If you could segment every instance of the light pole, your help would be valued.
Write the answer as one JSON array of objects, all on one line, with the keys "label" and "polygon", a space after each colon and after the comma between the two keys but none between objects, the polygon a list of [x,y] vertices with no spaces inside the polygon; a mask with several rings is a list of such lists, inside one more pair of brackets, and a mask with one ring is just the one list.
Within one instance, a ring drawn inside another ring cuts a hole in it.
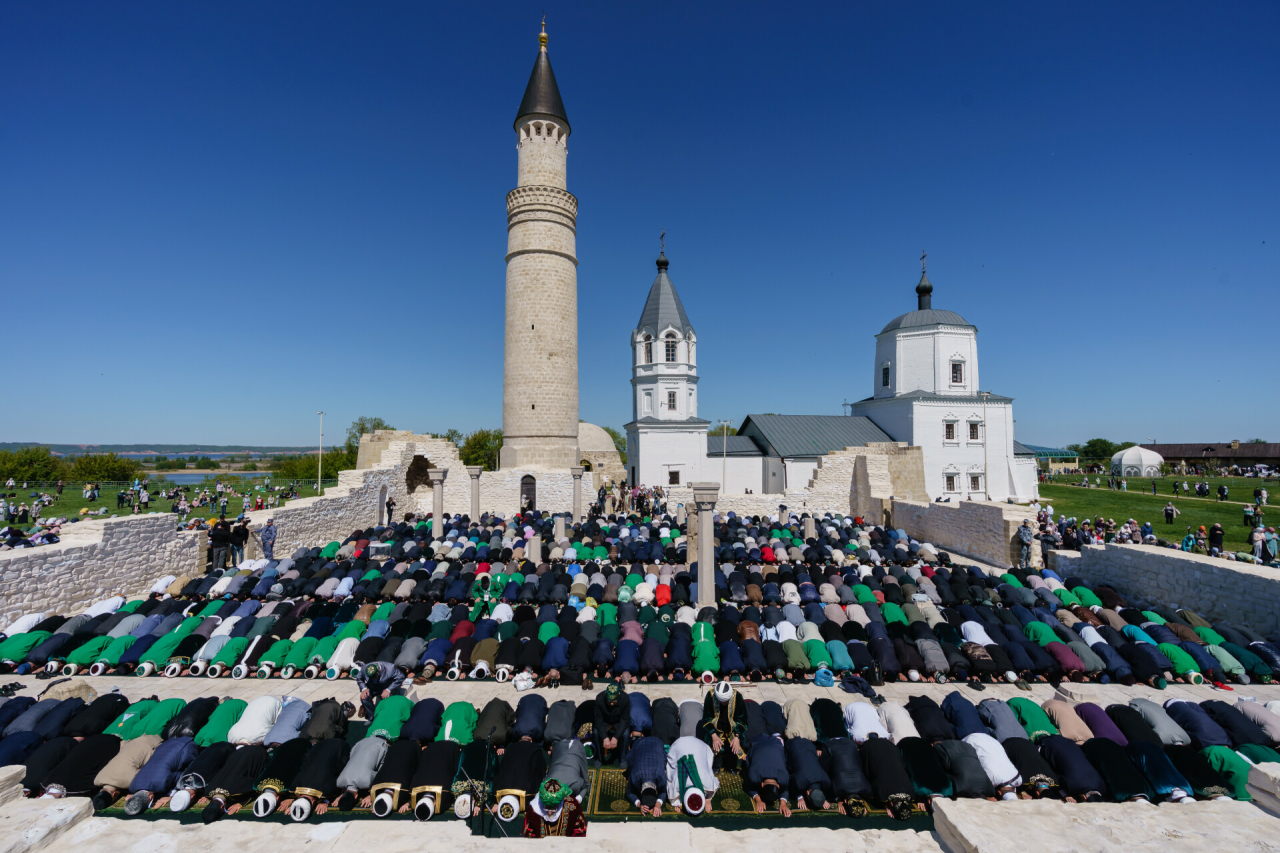
[{"label": "light pole", "polygon": [[987,400],[990,394],[989,390],[988,392],[979,392],[983,400],[983,412],[982,433],[984,453],[984,469],[983,476],[984,500],[989,502],[989,473],[988,469],[989,463],[988,449],[989,441],[989,434],[987,420]]},{"label": "light pole", "polygon": [[318,411],[317,413],[320,418],[320,434],[318,449],[318,463],[317,486],[317,497],[322,494],[321,489],[323,454],[323,418],[326,412]]},{"label": "light pole", "polygon": [[722,439],[722,469],[721,494],[727,494],[727,442],[729,425],[732,422],[722,419],[717,422],[721,425]]}]

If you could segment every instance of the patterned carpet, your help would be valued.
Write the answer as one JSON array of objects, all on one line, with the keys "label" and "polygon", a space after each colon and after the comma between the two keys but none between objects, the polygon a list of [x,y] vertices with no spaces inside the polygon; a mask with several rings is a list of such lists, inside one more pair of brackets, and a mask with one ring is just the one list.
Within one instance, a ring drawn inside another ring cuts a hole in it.
[{"label": "patterned carpet", "polygon": [[[720,788],[712,799],[712,813],[693,818],[666,808],[661,818],[646,818],[625,797],[626,782],[623,771],[616,768],[591,769],[592,784],[584,809],[588,821],[656,820],[665,821],[685,821],[727,830],[795,826],[823,826],[831,828],[882,829],[929,831],[933,829],[933,818],[918,804],[912,817],[905,821],[894,820],[883,808],[872,807],[867,815],[857,818],[842,815],[836,810],[793,812],[792,818],[784,818],[776,809],[756,814],[739,774],[723,771],[718,772]],[[182,824],[202,822],[201,807],[193,807],[177,815],[167,808],[151,809],[135,817],[128,817],[124,812],[125,798],[121,798],[110,807],[97,813],[101,816],[132,820],[157,821],[171,820]],[[348,811],[330,810],[323,816],[312,815],[307,823],[361,820],[413,820],[412,812],[377,819],[369,809],[357,807]],[[292,823],[288,815],[280,813],[262,819],[254,817],[250,802],[225,820],[246,820],[267,823]],[[432,822],[457,820],[450,808],[438,813]]]},{"label": "patterned carpet", "polygon": [[837,810],[793,812],[791,818],[784,818],[776,809],[757,813],[738,773],[721,771],[716,774],[721,786],[712,800],[712,813],[692,818],[665,808],[661,818],[646,818],[625,797],[626,783],[623,771],[616,768],[604,768],[593,771],[593,783],[586,809],[587,820],[631,820],[691,821],[724,829],[755,828],[769,828],[777,826],[809,826],[846,827],[856,829],[908,829],[916,831],[933,830],[933,818],[918,804],[911,818],[905,821],[894,820],[883,808],[871,808],[867,816],[856,818],[841,815]]}]

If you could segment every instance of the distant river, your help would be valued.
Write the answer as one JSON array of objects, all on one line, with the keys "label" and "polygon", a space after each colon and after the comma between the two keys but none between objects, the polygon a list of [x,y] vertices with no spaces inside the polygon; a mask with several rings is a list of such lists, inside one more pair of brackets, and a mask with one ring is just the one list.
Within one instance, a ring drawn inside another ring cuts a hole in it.
[{"label": "distant river", "polygon": [[239,479],[258,479],[268,476],[268,472],[230,472],[214,474],[198,473],[156,472],[165,476],[169,482],[180,485],[191,485],[203,482],[208,477],[216,477],[226,481],[234,478]]}]

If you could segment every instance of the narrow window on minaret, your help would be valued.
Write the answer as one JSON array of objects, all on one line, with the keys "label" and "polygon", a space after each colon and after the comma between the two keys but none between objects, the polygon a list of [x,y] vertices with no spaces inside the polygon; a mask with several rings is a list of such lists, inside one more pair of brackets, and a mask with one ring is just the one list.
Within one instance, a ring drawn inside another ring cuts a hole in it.
[{"label": "narrow window on minaret", "polygon": [[677,406],[676,399],[676,391],[668,391],[667,406],[670,411],[675,411]]},{"label": "narrow window on minaret", "polygon": [[653,345],[651,335],[645,335],[644,342],[644,364],[652,364],[653,360]]},{"label": "narrow window on minaret", "polygon": [[668,333],[665,343],[665,360],[669,363],[673,363],[677,361],[677,343],[673,334]]}]

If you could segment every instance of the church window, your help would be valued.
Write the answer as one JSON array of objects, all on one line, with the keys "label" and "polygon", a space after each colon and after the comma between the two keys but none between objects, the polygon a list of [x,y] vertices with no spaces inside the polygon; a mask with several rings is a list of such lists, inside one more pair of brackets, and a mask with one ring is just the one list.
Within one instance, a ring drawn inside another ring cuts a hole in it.
[{"label": "church window", "polygon": [[674,334],[670,333],[666,336],[665,345],[665,360],[669,363],[673,363],[677,361],[677,343]]},{"label": "church window", "polygon": [[971,422],[969,425],[969,440],[979,440],[979,425],[975,422]]},{"label": "church window", "polygon": [[951,365],[951,384],[963,384],[964,364],[959,362],[953,362]]},{"label": "church window", "polygon": [[970,491],[981,491],[981,479],[979,475],[970,475]]},{"label": "church window", "polygon": [[653,364],[653,345],[651,335],[646,334],[644,338],[644,364]]},{"label": "church window", "polygon": [[676,391],[668,391],[667,398],[667,408],[672,411],[675,411],[677,407],[676,398]]},{"label": "church window", "polygon": [[883,387],[888,387],[890,384],[890,367],[887,365],[882,368],[881,378]]},{"label": "church window", "polygon": [[947,492],[952,492],[957,491],[956,484],[956,475],[952,474],[948,474],[945,478],[946,484],[945,488]]},{"label": "church window", "polygon": [[947,422],[944,426],[945,433],[944,434],[945,440],[950,441],[955,440],[955,422]]}]

